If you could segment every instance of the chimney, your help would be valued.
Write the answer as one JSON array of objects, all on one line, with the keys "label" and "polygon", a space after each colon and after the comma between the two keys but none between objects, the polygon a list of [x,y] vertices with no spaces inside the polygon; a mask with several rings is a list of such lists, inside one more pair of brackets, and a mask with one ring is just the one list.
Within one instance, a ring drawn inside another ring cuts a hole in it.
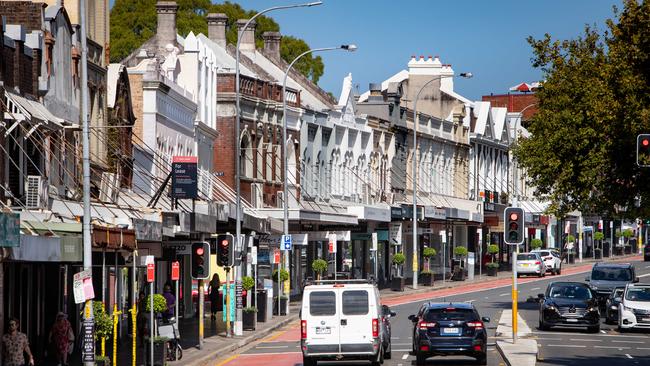
[{"label": "chimney", "polygon": [[175,1],[157,1],[156,5],[157,15],[157,36],[159,48],[165,49],[167,44],[176,44],[176,15],[178,7]]},{"label": "chimney", "polygon": [[369,86],[369,93],[368,101],[383,101],[382,88],[380,83],[370,83]]},{"label": "chimney", "polygon": [[263,33],[262,37],[264,41],[264,51],[269,55],[277,59],[280,59],[280,46],[281,34],[278,32],[270,32],[268,31]]},{"label": "chimney", "polygon": [[222,13],[209,13],[207,17],[208,29],[208,38],[220,46],[225,48],[226,44],[226,27],[228,19],[227,15]]},{"label": "chimney", "polygon": [[[255,20],[249,24],[246,30],[243,34],[240,43],[240,48],[242,51],[251,50],[255,50],[255,29],[256,25]],[[248,20],[249,19],[240,19],[237,21],[237,25],[238,35],[239,35],[242,29]]]}]

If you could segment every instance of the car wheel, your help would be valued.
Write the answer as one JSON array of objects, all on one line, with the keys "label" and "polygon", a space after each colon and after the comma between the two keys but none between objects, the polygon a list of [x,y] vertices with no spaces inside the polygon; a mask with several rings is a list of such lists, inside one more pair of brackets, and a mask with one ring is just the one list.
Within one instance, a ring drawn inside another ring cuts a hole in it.
[{"label": "car wheel", "polygon": [[598,325],[590,327],[588,327],[588,331],[592,333],[596,333],[600,332],[600,324],[598,324]]},{"label": "car wheel", "polygon": [[485,354],[482,355],[476,358],[476,364],[479,365],[487,365],[487,355]]},{"label": "car wheel", "polygon": [[550,328],[540,317],[539,324],[538,328],[543,331],[549,330]]},{"label": "car wheel", "polygon": [[317,365],[317,361],[315,359],[308,357],[303,356],[303,366],[315,366]]},{"label": "car wheel", "polygon": [[425,365],[426,363],[427,356],[425,354],[418,352],[416,352],[416,364],[419,365]]}]

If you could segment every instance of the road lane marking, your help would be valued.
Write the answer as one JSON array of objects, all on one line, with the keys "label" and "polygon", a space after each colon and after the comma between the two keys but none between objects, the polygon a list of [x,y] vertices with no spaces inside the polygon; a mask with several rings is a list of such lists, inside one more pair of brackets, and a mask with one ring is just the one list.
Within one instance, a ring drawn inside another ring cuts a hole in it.
[{"label": "road lane marking", "polygon": [[410,343],[392,343],[393,346],[397,345],[398,346],[404,346],[413,345]]},{"label": "road lane marking", "polygon": [[601,334],[606,334],[605,330],[600,330]]},{"label": "road lane marking", "polygon": [[499,295],[500,297],[509,295],[509,293],[504,293]]},{"label": "road lane marking", "polygon": [[633,357],[629,354],[625,354],[628,359],[632,359]]},{"label": "road lane marking", "polygon": [[593,342],[602,342],[602,340],[588,339],[574,338],[569,339],[572,341],[576,341]]},{"label": "road lane marking", "polygon": [[608,349],[616,349],[620,350],[627,349],[632,349],[629,347],[611,346],[601,346],[597,345],[592,347],[595,347],[593,348]]},{"label": "road lane marking", "polygon": [[628,341],[630,340],[623,341],[619,341],[613,340],[612,343],[631,343],[640,344],[644,344],[647,342],[633,341]]},{"label": "road lane marking", "polygon": [[532,288],[530,291],[540,290],[542,288],[538,287],[534,287],[536,288]]},{"label": "road lane marking", "polygon": [[647,274],[636,276],[640,278],[650,276],[650,273]]},{"label": "road lane marking", "polygon": [[409,355],[408,354],[404,354],[402,357],[402,360],[406,360],[407,359]]},{"label": "road lane marking", "polygon": [[393,349],[390,351],[399,352],[410,352],[413,350],[409,348],[410,349]]},{"label": "road lane marking", "polygon": [[647,348],[642,347],[638,347],[635,349],[640,350],[650,350],[650,348],[645,347]]},{"label": "road lane marking", "polygon": [[225,365],[230,362],[239,357],[239,354],[238,354],[231,356],[228,358],[217,364],[216,366],[221,366]]},{"label": "road lane marking", "polygon": [[[553,344],[549,344],[545,346],[548,347],[560,347],[577,348],[585,348],[588,346],[584,345],[565,345]],[[618,348],[617,346],[616,348]]]},{"label": "road lane marking", "polygon": [[[648,339],[648,336],[621,335],[617,333],[611,334],[606,334],[593,334],[592,336],[600,338],[603,337],[609,337],[628,338],[637,338]],[[541,334],[548,335],[556,335],[571,336],[575,336],[576,334],[575,333],[563,332],[544,332]]]},{"label": "road lane marking", "polygon": [[467,301],[468,303],[472,303],[478,300],[475,299],[472,299]]},{"label": "road lane marking", "polygon": [[397,337],[391,337],[391,340],[398,340],[401,338]]},{"label": "road lane marking", "polygon": [[539,337],[534,338],[537,340],[548,340],[561,341],[564,339],[560,338],[551,338]]}]

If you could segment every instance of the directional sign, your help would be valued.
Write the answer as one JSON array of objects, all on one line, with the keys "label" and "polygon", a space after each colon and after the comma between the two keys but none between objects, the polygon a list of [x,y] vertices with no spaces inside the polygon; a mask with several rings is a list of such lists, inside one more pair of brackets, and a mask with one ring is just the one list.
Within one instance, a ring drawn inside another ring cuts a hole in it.
[{"label": "directional sign", "polygon": [[282,250],[289,251],[291,250],[292,244],[292,239],[291,235],[283,235],[282,238]]}]

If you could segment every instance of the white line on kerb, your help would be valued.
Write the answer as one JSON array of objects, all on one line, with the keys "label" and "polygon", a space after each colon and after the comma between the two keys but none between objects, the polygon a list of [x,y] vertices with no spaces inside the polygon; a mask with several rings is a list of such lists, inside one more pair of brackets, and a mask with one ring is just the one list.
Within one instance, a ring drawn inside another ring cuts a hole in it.
[{"label": "white line on kerb", "polygon": [[406,360],[407,359],[409,355],[408,354],[404,354],[402,357],[402,360]]},{"label": "white line on kerb", "polygon": [[633,357],[629,354],[625,354],[628,359],[632,359]]}]

